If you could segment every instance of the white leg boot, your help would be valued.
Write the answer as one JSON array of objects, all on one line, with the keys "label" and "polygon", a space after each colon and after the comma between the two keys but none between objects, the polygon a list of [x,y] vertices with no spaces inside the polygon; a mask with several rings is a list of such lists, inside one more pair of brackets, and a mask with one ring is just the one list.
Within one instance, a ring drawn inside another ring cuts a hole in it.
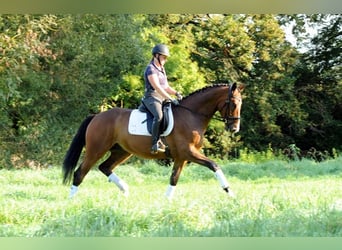
[{"label": "white leg boot", "polygon": [[217,178],[220,183],[222,188],[226,191],[227,191],[228,195],[233,198],[235,198],[236,197],[233,191],[229,188],[229,184],[221,169],[218,169],[215,173],[216,178]]},{"label": "white leg boot", "polygon": [[174,195],[174,194],[176,187],[176,186],[169,185],[167,189],[166,194],[167,199],[171,201]]},{"label": "white leg boot", "polygon": [[114,173],[112,173],[108,178],[109,182],[111,182],[115,183],[118,188],[122,191],[125,196],[128,196],[129,194],[129,188],[127,183],[121,179]]},{"label": "white leg boot", "polygon": [[78,190],[78,187],[73,185],[72,185],[70,189],[70,191],[69,198],[73,198],[76,194]]}]

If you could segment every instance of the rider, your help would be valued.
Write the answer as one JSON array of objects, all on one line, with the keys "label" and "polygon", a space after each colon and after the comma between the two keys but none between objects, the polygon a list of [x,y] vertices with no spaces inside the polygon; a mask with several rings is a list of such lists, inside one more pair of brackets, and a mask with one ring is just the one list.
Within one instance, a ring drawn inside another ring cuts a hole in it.
[{"label": "rider", "polygon": [[159,138],[160,134],[160,123],[162,119],[162,105],[163,101],[167,100],[171,100],[174,105],[178,105],[179,103],[177,99],[172,99],[171,95],[176,95],[178,99],[182,98],[181,94],[174,89],[169,85],[164,67],[168,57],[170,56],[169,50],[167,46],[163,44],[157,44],[152,50],[152,54],[153,56],[150,62],[147,66],[144,73],[145,89],[144,97],[142,101],[145,107],[151,112],[153,116],[152,131],[152,144],[151,153],[156,154],[159,152],[165,152],[165,146]]}]

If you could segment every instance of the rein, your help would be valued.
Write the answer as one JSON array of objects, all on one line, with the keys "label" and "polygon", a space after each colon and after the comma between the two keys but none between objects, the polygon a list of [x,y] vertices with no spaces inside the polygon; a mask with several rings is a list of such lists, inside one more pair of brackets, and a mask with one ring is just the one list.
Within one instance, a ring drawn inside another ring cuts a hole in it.
[{"label": "rein", "polygon": [[205,114],[196,112],[189,108],[185,106],[178,104],[180,105],[175,106],[178,107],[182,108],[194,114],[203,116],[207,118],[209,118],[211,117]]},{"label": "rein", "polygon": [[212,119],[224,122],[227,120],[221,117],[214,117],[216,116],[211,117],[211,116],[201,113],[196,112],[189,108],[185,106],[181,105],[178,105],[176,106],[184,109],[196,115],[200,115],[209,119],[211,118]]},{"label": "rein", "polygon": [[240,119],[240,115],[239,117],[231,116],[229,116],[229,107],[230,99],[232,98],[236,98],[238,97],[231,96],[231,90],[229,90],[229,93],[228,98],[226,101],[227,108],[226,109],[226,113],[224,118],[216,116],[215,115],[212,117],[208,115],[201,113],[196,112],[189,108],[185,106],[179,104],[177,106],[182,108],[194,114],[203,116],[209,119],[212,119],[226,123],[231,120],[238,120]]}]

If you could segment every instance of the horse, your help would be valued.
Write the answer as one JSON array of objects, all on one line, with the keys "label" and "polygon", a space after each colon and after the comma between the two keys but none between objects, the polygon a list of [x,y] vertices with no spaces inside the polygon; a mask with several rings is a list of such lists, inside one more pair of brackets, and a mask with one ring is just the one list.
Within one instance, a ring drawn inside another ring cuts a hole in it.
[{"label": "horse", "polygon": [[[213,161],[200,152],[203,143],[204,135],[210,121],[216,112],[219,111],[219,119],[225,123],[225,129],[237,133],[240,129],[240,114],[242,103],[241,93],[244,88],[243,84],[232,83],[234,84],[214,84],[195,91],[182,99],[178,105],[172,105],[172,111],[174,119],[174,126],[170,134],[162,139],[167,146],[167,151],[153,154],[149,151],[152,145],[151,136],[133,135],[128,132],[128,122],[132,109],[115,107],[97,114],[88,116],[81,124],[69,147],[63,162],[63,183],[68,184],[72,181],[70,192],[70,197],[74,196],[87,173],[106,153],[110,152],[109,157],[99,165],[99,170],[127,196],[129,192],[129,188],[126,182],[113,172],[116,167],[127,160],[133,155],[147,159],[164,159],[171,158],[173,162],[173,167],[166,193],[166,197],[170,200],[173,198],[176,186],[181,173],[186,163],[191,162],[207,167],[214,173],[222,188],[230,196],[235,196],[221,168]],[[75,172],[77,163],[85,146],[84,160]]]}]

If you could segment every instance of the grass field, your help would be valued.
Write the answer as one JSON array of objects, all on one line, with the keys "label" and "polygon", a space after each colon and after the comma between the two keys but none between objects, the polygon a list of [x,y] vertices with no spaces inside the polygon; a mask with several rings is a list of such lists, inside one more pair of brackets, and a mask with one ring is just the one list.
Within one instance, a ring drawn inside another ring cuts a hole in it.
[{"label": "grass field", "polygon": [[119,167],[116,173],[130,185],[130,197],[124,197],[114,185],[108,182],[105,176],[95,169],[87,175],[76,197],[72,200],[68,199],[69,187],[63,186],[60,167],[55,166],[48,169],[34,170],[30,169],[14,170],[0,170],[0,236],[126,236],[131,237],[154,236],[283,236],[291,237],[320,236],[342,236],[342,157],[320,163],[305,160],[290,162],[273,160],[258,163],[220,162],[221,166],[237,196],[235,199],[228,198],[211,172],[203,167],[191,164],[185,168],[181,176],[173,201],[169,202],[164,195],[167,186],[171,168],[162,167],[153,162],[146,162],[139,166],[125,165]]}]

